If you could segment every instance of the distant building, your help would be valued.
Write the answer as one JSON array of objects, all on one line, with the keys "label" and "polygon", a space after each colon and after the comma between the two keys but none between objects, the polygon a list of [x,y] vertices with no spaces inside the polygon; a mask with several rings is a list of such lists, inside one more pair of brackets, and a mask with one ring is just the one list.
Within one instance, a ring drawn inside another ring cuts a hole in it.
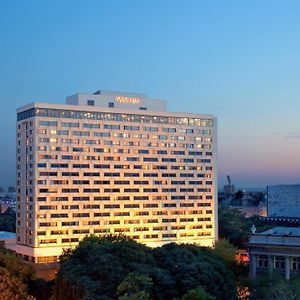
[{"label": "distant building", "polygon": [[13,208],[13,205],[11,203],[5,202],[0,202],[0,212],[1,214],[6,212],[8,208]]},{"label": "distant building", "polygon": [[11,250],[14,251],[16,250],[16,234],[12,232],[0,231],[0,246]]},{"label": "distant building", "polygon": [[268,217],[273,217],[278,218],[282,217],[289,218],[300,218],[300,185],[274,185],[267,187],[267,203]]},{"label": "distant building", "polygon": [[300,227],[276,227],[276,228],[260,233],[252,234],[249,239],[250,259],[250,274],[253,279],[257,274],[267,272],[278,272],[283,274],[287,280],[292,275],[300,275]]},{"label": "distant building", "polygon": [[125,234],[135,240],[153,247],[171,242],[186,243],[197,243],[203,246],[212,246],[217,238],[216,158],[216,120],[213,116],[187,113],[176,113],[167,111],[165,101],[149,99],[147,95],[101,91],[91,94],[77,94],[67,98],[67,105],[40,103],[33,103],[17,109],[17,243],[16,252],[30,261],[40,263],[56,261],[63,249],[75,246],[87,235]]},{"label": "distant building", "polygon": [[258,216],[265,217],[267,216],[267,208],[265,203],[261,203],[257,206],[245,206],[238,208],[241,212],[242,213],[244,214],[246,218],[254,216]]},{"label": "distant building", "polygon": [[224,185],[223,190],[225,194],[230,195],[234,194],[235,192],[235,188],[233,184],[231,183],[231,179],[229,175],[227,175],[228,184],[226,185]]},{"label": "distant building", "polygon": [[232,184],[226,184],[228,185],[224,185],[223,190],[225,194],[234,194],[235,192],[235,186]]},{"label": "distant building", "polygon": [[10,193],[15,193],[16,191],[15,187],[11,186],[9,186],[7,190],[9,194]]}]

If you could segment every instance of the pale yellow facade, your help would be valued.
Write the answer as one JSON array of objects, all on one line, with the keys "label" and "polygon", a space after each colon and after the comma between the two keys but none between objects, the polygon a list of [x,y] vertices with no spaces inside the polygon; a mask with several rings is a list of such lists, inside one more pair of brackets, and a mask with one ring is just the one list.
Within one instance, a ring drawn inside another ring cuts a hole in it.
[{"label": "pale yellow facade", "polygon": [[148,101],[152,101],[145,99],[143,110],[113,107],[33,103],[18,109],[17,138],[17,252],[33,262],[45,262],[56,261],[63,248],[77,245],[81,239],[90,234],[101,235],[122,233],[140,242],[153,247],[171,242],[184,243],[197,243],[204,246],[212,246],[217,236],[216,150],[216,120],[213,116],[145,110]]}]

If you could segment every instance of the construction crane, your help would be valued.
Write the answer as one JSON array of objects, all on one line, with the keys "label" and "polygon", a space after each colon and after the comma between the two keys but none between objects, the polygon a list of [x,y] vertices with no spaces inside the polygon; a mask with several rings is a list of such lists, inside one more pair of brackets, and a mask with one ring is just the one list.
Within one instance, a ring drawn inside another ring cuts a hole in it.
[{"label": "construction crane", "polygon": [[231,180],[229,175],[227,175],[228,184],[231,185]]}]

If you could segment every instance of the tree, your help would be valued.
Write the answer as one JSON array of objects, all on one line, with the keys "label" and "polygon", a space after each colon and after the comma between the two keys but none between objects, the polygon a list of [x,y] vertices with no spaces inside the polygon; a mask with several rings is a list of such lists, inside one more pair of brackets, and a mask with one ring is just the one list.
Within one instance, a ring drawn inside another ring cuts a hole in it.
[{"label": "tree", "polygon": [[182,300],[215,300],[215,297],[212,296],[208,293],[201,287],[199,287],[188,291],[181,299]]},{"label": "tree", "polygon": [[21,258],[17,257],[10,251],[4,248],[0,248],[0,267],[6,269],[11,276],[14,277],[18,278],[26,285],[30,284],[31,282],[35,280],[35,272],[31,266],[23,261]]},{"label": "tree", "polygon": [[11,252],[3,248],[0,248],[0,300],[12,299],[13,300],[25,300],[34,299],[30,294],[32,295],[30,287],[33,283],[35,279],[35,273],[31,266],[25,263],[22,259],[17,257]]},{"label": "tree", "polygon": [[232,244],[236,247],[240,249],[244,249],[245,245],[248,241],[251,233],[251,227],[254,223],[257,229],[257,233],[271,228],[274,226],[266,225],[264,221],[259,218],[259,216],[254,216],[247,218],[237,209],[229,208],[225,206],[221,206],[218,213],[219,219],[219,235],[222,239],[226,239]]},{"label": "tree", "polygon": [[229,264],[235,263],[235,255],[236,249],[229,241],[225,239],[221,239],[221,240],[216,241],[215,245],[213,249],[213,253],[215,253],[215,254],[223,259]]},{"label": "tree", "polygon": [[238,200],[242,199],[244,195],[244,194],[242,190],[240,190],[236,192],[235,195],[235,199]]},{"label": "tree", "polygon": [[[118,299],[117,291],[119,286],[129,273],[132,273],[147,276],[155,263],[151,253],[151,249],[124,236],[108,236],[101,238],[94,236],[87,237],[81,241],[75,250],[67,251],[61,258],[61,265],[57,276],[55,292],[56,299]],[[130,277],[127,279],[127,283]]]},{"label": "tree", "polygon": [[156,290],[157,286],[154,283],[154,291],[155,299],[171,299],[175,297],[180,297],[186,293],[191,289],[194,289],[200,286],[204,287],[208,293],[220,300],[225,299],[236,299],[236,295],[234,277],[232,273],[227,267],[224,261],[207,248],[196,246],[198,245],[184,244],[179,245],[174,243],[170,243],[158,248],[153,249],[154,256],[156,259],[158,267],[168,272],[172,276],[168,283],[160,282],[163,287],[157,294]]},{"label": "tree", "polygon": [[83,239],[75,249],[65,251],[61,258],[61,264],[57,275],[54,295],[56,300],[104,299],[137,300],[163,300],[183,297],[190,290],[203,287],[206,292],[217,299],[236,299],[233,274],[228,269],[225,262],[210,250],[196,245],[178,245],[173,243],[153,249],[147,247],[124,236],[111,236],[101,237],[91,236]]},{"label": "tree", "polygon": [[288,282],[279,274],[275,272],[271,274],[263,274],[258,276],[253,280],[249,280],[247,284],[250,286],[250,300],[263,299],[274,300],[276,299],[283,300],[300,299],[300,277],[292,277]]},{"label": "tree", "polygon": [[4,268],[0,267],[0,300],[5,300],[9,299],[14,300],[22,300],[27,299],[28,295],[27,290],[28,289],[26,285],[22,282],[22,280],[17,277],[12,276],[9,272],[9,271]]},{"label": "tree", "polygon": [[150,299],[150,295],[151,289],[153,284],[152,279],[147,276],[138,274],[136,273],[129,273],[126,277],[120,284],[117,289],[119,297],[120,300],[135,300],[133,299],[142,300],[146,300]]},{"label": "tree", "polygon": [[14,211],[10,208],[8,208],[5,212],[5,213],[0,214],[0,231],[16,232],[16,215]]},{"label": "tree", "polygon": [[227,207],[223,206],[219,208],[219,234],[222,239],[226,239],[237,248],[243,248],[245,243],[248,242],[249,235],[251,231],[250,230],[251,225],[247,221],[244,215],[241,214],[239,210],[235,209],[231,209]]}]

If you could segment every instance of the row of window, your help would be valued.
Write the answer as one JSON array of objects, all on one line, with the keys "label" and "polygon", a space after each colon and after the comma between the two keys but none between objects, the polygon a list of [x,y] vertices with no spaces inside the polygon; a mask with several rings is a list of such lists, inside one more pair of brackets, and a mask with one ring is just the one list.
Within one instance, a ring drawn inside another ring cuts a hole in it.
[{"label": "row of window", "polygon": [[[135,147],[154,147],[171,148],[175,148],[198,149],[212,149],[212,144],[204,144],[198,143],[200,144],[178,143],[180,144],[175,143],[163,142],[159,143],[146,141],[147,142],[131,141],[122,141],[117,140],[115,141],[104,141],[104,145],[116,146]],[[39,141],[41,143],[55,143],[70,144],[77,145],[81,144],[90,145],[99,145],[103,143],[98,139],[89,140],[87,139],[81,139],[63,138],[57,139],[59,138],[52,138],[46,137],[44,138],[40,138]],[[20,141],[18,141],[18,145],[20,145]]]},{"label": "row of window", "polygon": [[[37,236],[44,236],[48,234],[52,235],[50,236],[57,235],[67,235],[88,234],[92,234],[96,231],[95,230],[99,232],[97,228],[92,229],[94,230],[87,229],[83,229],[61,230],[48,230],[48,232],[45,230],[41,230],[37,231]],[[171,230],[182,231],[187,230],[212,229],[212,225],[207,224],[205,225],[193,225],[195,226],[187,225],[179,225],[171,226]],[[161,231],[168,230],[168,226],[161,226],[157,227],[152,227],[153,231]],[[95,221],[91,221],[85,222],[89,225],[100,225],[100,221],[93,220]],[[138,224],[140,220],[127,220],[127,224]],[[121,232],[123,230],[127,230],[130,228],[121,228]],[[138,228],[137,227],[135,231],[142,231]],[[114,228],[114,231],[118,230],[118,228]],[[191,232],[192,235],[194,235],[194,232]],[[100,229],[103,230],[105,229]]]},{"label": "row of window", "polygon": [[[139,126],[108,124],[103,124],[102,127],[104,129],[115,130],[136,131],[140,131],[140,130],[148,132],[159,132],[159,127],[151,127],[145,126],[141,127]],[[179,128],[166,128],[161,128],[161,132],[174,133],[195,134],[210,135],[212,130],[202,130]],[[39,121],[39,127],[57,127],[58,124],[55,120],[54,122],[50,121]],[[100,124],[96,123],[83,123],[81,128],[94,129],[100,129]],[[62,127],[73,128],[79,128],[81,124],[77,123],[63,122],[61,124]],[[49,132],[52,134],[59,134],[63,135],[68,134],[68,130],[59,130],[51,129]],[[38,133],[47,133],[43,130],[39,130]],[[76,134],[76,131],[73,131],[73,134]],[[84,131],[84,135],[88,131]]]},{"label": "row of window", "polygon": [[[174,223],[184,223],[207,222],[211,222],[211,217],[181,218],[179,216],[179,219],[175,218],[163,218],[160,220],[156,219],[152,219],[148,220],[148,224],[152,224],[167,223],[169,224]],[[106,217],[105,213],[95,213],[91,217],[89,213],[73,213],[73,218],[84,218],[95,217],[93,218],[102,217]],[[104,220],[104,225],[118,225],[120,224],[129,225],[133,223],[128,223],[129,219],[120,220],[114,219]],[[69,227],[75,226],[79,226],[79,221],[68,221],[66,222],[62,221],[61,224],[62,227],[68,226]],[[51,214],[51,219],[57,219],[68,218],[68,214],[60,213],[55,214]],[[41,227],[57,227],[52,224],[57,222],[40,222],[39,225]],[[36,216],[39,220],[46,219],[46,215],[40,215]],[[148,227],[144,227],[142,231],[148,231],[151,229]],[[107,217],[111,218],[108,214]],[[145,220],[142,221],[145,222]],[[132,220],[135,221],[137,220]]]},{"label": "row of window", "polygon": [[139,149],[117,148],[113,149],[106,147],[108,148],[95,148],[81,147],[77,147],[55,146],[51,146],[41,145],[37,147],[37,150],[41,152],[47,151],[69,152],[67,153],[77,152],[81,153],[85,152],[88,153],[92,152],[101,153],[121,153],[144,154],[170,155],[185,156],[200,156],[204,155],[208,156],[212,156],[212,151],[201,152],[203,151],[196,151],[174,150],[162,150],[150,149],[152,150],[146,149]]},{"label": "row of window", "polygon": [[[201,224],[194,225],[196,224],[192,224],[182,225],[184,224],[176,225],[171,225],[170,228],[172,230],[191,230],[212,229],[213,225],[206,223],[199,225]],[[71,234],[71,230],[51,230],[51,235],[58,235]],[[85,226],[92,226],[101,224],[99,220],[95,220],[91,221],[80,221]],[[40,222],[40,227],[57,227],[58,223],[56,222]],[[152,231],[165,231],[169,230],[168,226],[165,225],[161,226],[152,226]],[[73,221],[69,222],[61,222],[64,227],[68,226],[72,227],[75,226],[79,226],[79,221]],[[109,228],[93,228],[94,233],[109,233]],[[84,229],[80,229],[72,230],[73,235],[75,231],[78,234],[86,233],[91,230],[87,229]],[[139,220],[131,219],[133,220],[124,220],[124,224],[138,224]],[[133,231],[149,231],[149,227],[138,227]],[[45,235],[47,230],[37,231],[37,235]],[[114,231],[118,229],[113,227]],[[130,228],[121,228],[125,230]]]},{"label": "row of window", "polygon": [[[196,163],[211,163],[211,159],[205,158],[200,159],[188,158],[176,158],[164,157],[160,158],[156,157],[150,157],[128,156],[111,156],[79,155],[67,155],[61,154],[63,155],[49,154],[39,154],[38,158],[41,160],[47,159],[52,160],[83,160],[94,161],[120,161],[137,162],[141,161],[146,162],[163,162]],[[20,161],[22,157],[18,157],[18,161]],[[211,152],[207,152],[211,155]]]},{"label": "row of window", "polygon": [[[117,172],[104,172],[101,177],[141,177],[146,178],[150,177],[155,178],[159,177],[166,178],[177,178],[175,177],[184,178],[192,178],[196,177],[200,178],[209,177],[202,173],[197,174],[191,173],[178,173],[180,174],[174,173],[141,173],[143,174],[135,173],[128,173],[126,172],[122,174],[123,173]],[[47,176],[52,177],[50,176],[56,177],[58,174],[58,172],[52,171],[40,171],[38,176]],[[75,172],[62,172],[62,176],[70,176],[70,174],[78,174]],[[89,168],[82,165],[80,166],[75,166],[72,168]],[[207,184],[212,184],[212,181],[207,181]],[[100,176],[98,175],[83,175],[86,176]],[[96,174],[98,173],[93,173]],[[156,183],[159,184],[161,183]]]},{"label": "row of window", "polygon": [[[103,188],[105,189],[101,189],[101,192],[108,193],[122,193],[120,192],[129,193],[137,193],[141,192],[148,193],[156,193],[160,192],[167,193],[182,193],[207,192],[211,192],[211,188],[196,188],[198,189],[190,188],[179,188],[181,189],[173,188],[159,188],[161,189],[153,188],[145,188],[141,190],[137,188],[125,188],[121,190],[120,188]],[[50,187],[48,188],[41,188],[39,189],[39,193],[59,193],[57,192],[66,193],[100,193],[100,189],[100,188],[61,188],[59,189],[54,187]]]},{"label": "row of window", "polygon": [[[102,209],[110,209],[121,208],[121,204],[109,204],[103,205],[103,208],[98,204],[85,204],[83,205],[73,204],[71,205],[39,205],[38,208],[40,210],[78,210],[86,209],[91,210]],[[171,215],[176,215],[201,214],[205,213],[206,214],[212,214],[212,210],[211,209],[207,210],[188,210],[190,211],[182,210],[178,210],[152,211],[152,215],[167,215],[169,211]],[[149,203],[141,205],[130,204],[124,205],[124,209],[129,208],[133,208],[134,205],[136,209],[137,208],[159,208],[159,205],[156,203]],[[122,212],[118,211],[119,212],[114,212],[112,216],[129,216],[131,212],[127,211]],[[180,203],[179,206],[181,208],[194,208],[194,203]]]},{"label": "row of window", "polygon": [[[137,114],[113,113],[98,112],[90,111],[66,110],[59,109],[39,108],[32,108],[22,112],[17,113],[17,121],[19,121],[36,116],[41,117],[64,118],[78,119],[101,120],[124,122],[150,123],[165,124],[170,124],[187,126],[210,127],[214,126],[214,119],[202,118],[176,117],[174,116],[156,116]],[[48,124],[44,126],[57,126],[58,122],[54,121],[48,121],[47,120]]]},{"label": "row of window", "polygon": [[[91,168],[100,169],[128,169],[147,170],[151,169],[156,170],[177,170],[184,171],[182,170],[195,171],[212,171],[212,166],[202,166],[198,165],[194,166],[188,165],[150,165],[152,166],[146,165],[141,165],[119,164],[95,164],[90,166]],[[49,167],[52,168],[57,168],[61,169],[66,168],[72,168],[72,166],[66,163],[48,163],[44,162],[37,164],[37,168],[41,168],[40,169]],[[98,172],[83,172],[83,174],[79,172],[63,172],[62,170],[61,175],[64,176],[77,176],[81,175],[86,176],[103,176]],[[204,174],[202,173],[197,176],[202,178],[207,177],[211,178],[211,174]],[[57,176],[58,172],[53,170],[49,176]],[[84,164],[82,168],[86,168],[86,165]]]},{"label": "row of window", "polygon": [[[129,180],[117,180],[113,181],[107,180],[95,180],[93,181],[81,179],[74,180],[59,179],[51,180],[47,181],[46,179],[40,179],[36,181],[40,185],[68,185],[69,183],[75,185],[91,185],[89,184],[98,185],[129,185],[131,184]],[[154,180],[153,185],[201,185],[204,183],[201,181],[195,181],[173,180],[169,182],[168,181]],[[149,181],[139,180],[138,181],[134,181],[133,185],[149,185]],[[208,185],[212,185],[212,181],[206,181],[207,186]]]},{"label": "row of window", "polygon": [[[285,270],[286,265],[285,264],[285,257],[283,256],[275,256],[270,260],[267,255],[258,255],[257,258],[257,267],[259,268],[263,268],[267,269],[269,267],[269,263],[273,264],[272,265],[272,268],[281,270]],[[291,257],[289,263],[289,267],[291,270],[300,271],[300,257]]]},{"label": "row of window", "polygon": [[[172,140],[183,141],[187,140],[192,141],[212,142],[212,137],[192,136],[179,136],[155,135],[141,134],[119,133],[101,132],[79,131],[73,131],[72,134],[74,136],[87,136],[102,137],[102,138],[106,137],[123,138],[146,139],[156,139],[165,140],[169,139]],[[68,136],[70,131],[66,130],[56,130],[38,129],[38,134],[41,135],[47,135],[47,133],[53,135]],[[20,133],[18,133],[18,137],[20,137]],[[50,137],[48,138],[52,138],[54,137]]]},{"label": "row of window", "polygon": [[[110,198],[110,196],[92,196],[94,197],[86,196],[74,196],[71,198],[64,196],[40,196],[36,198],[40,202],[46,202],[47,200],[52,201],[64,202],[73,201],[92,201],[90,200],[99,201],[111,201],[109,200],[118,201],[130,201],[130,196],[118,196]],[[145,201],[151,199],[155,201],[176,200],[202,200],[204,196],[200,195],[170,195],[172,196],[164,195],[154,195],[150,197],[149,195],[145,195],[141,196],[134,196],[132,200]],[[176,203],[164,203],[162,207],[176,207]],[[208,207],[212,204],[208,203],[198,203],[197,205],[200,207]],[[212,200],[214,196],[210,195],[206,195],[205,198],[207,200]],[[126,205],[132,206],[133,209],[137,204],[124,204],[124,208],[126,208]],[[33,197],[32,199],[28,199],[33,202]]]},{"label": "row of window", "polygon": [[[186,233],[179,234],[171,233],[162,234],[161,237],[164,239],[172,239],[186,237],[192,237],[199,236],[197,237],[207,236],[211,236],[211,232],[200,232],[195,235]],[[145,235],[141,237],[138,235],[134,235],[130,237],[134,239],[138,240],[142,238],[143,239],[158,239],[160,235],[156,234],[153,234],[149,235]],[[78,243],[79,242],[79,238],[62,238],[61,241],[62,244]],[[60,242],[56,239],[41,239],[38,244],[56,244]],[[125,231],[125,232],[127,231],[122,228],[118,229],[120,230],[114,230],[115,233],[121,233]]]}]

